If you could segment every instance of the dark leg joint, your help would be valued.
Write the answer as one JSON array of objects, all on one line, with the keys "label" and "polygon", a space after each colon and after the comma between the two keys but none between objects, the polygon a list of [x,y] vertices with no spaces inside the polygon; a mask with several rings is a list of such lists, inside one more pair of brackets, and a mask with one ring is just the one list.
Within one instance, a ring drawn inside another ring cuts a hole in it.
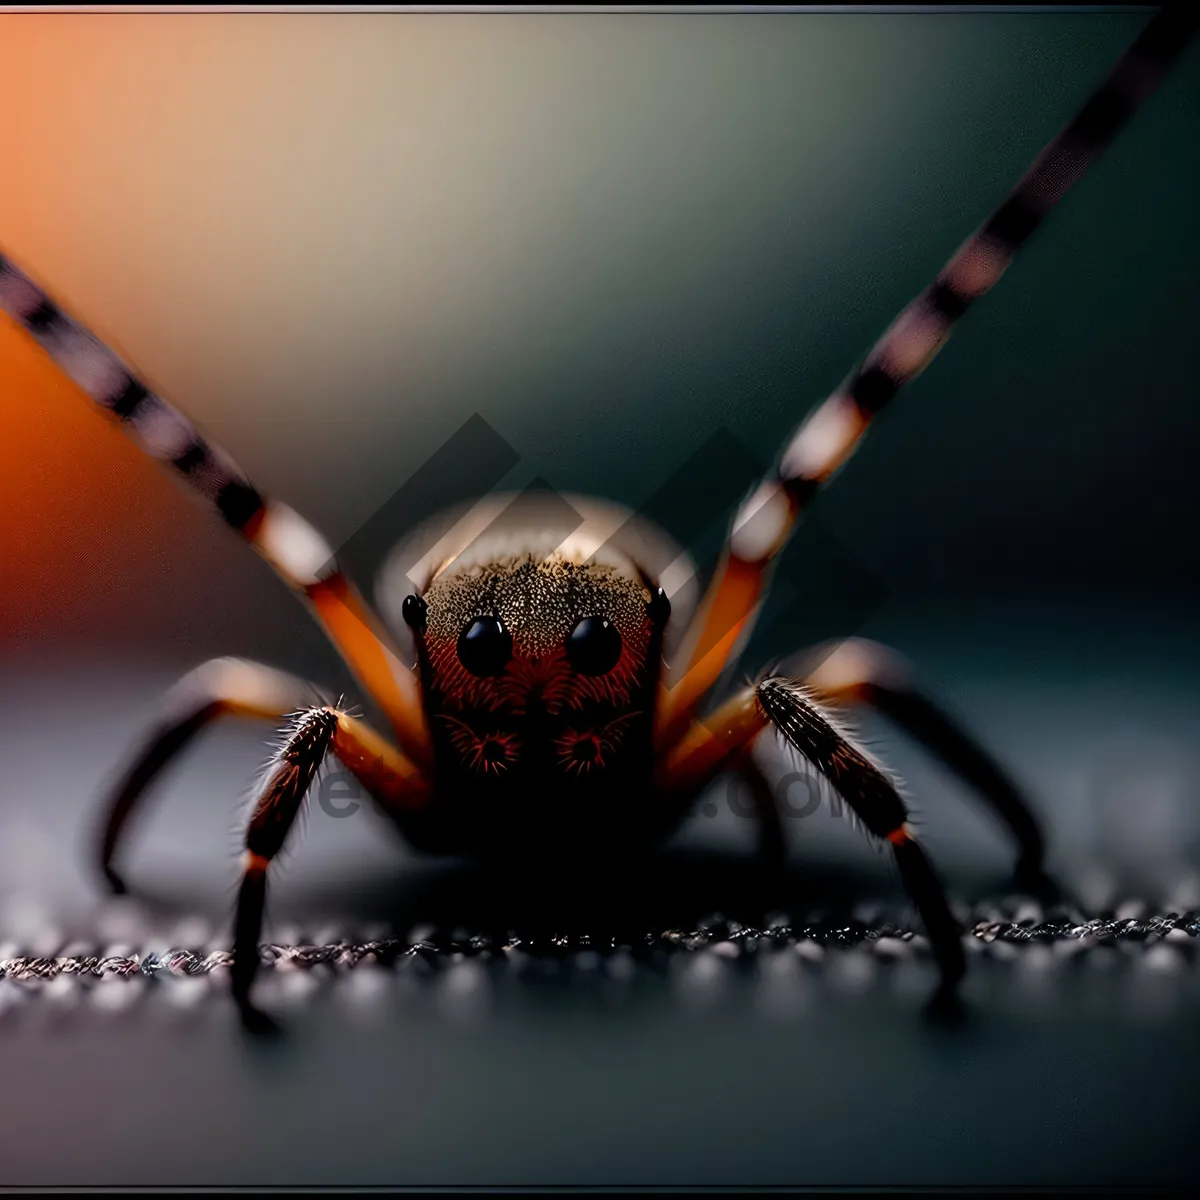
[{"label": "dark leg joint", "polygon": [[195,739],[197,734],[216,717],[220,705],[211,701],[186,716],[165,725],[153,732],[142,751],[126,773],[111,798],[99,836],[97,850],[98,867],[110,890],[117,895],[127,894],[126,882],[113,866],[121,835],[146,790],[168,763]]},{"label": "dark leg joint", "polygon": [[254,1006],[249,996],[261,963],[258,941],[265,906],[267,861],[256,855],[247,854],[248,861],[238,897],[234,942],[234,959],[231,970],[232,993],[243,1025],[248,1031],[257,1034],[272,1033],[279,1027],[266,1013]]},{"label": "dark leg joint", "polygon": [[122,876],[112,867],[106,864],[101,869],[111,894],[115,896],[122,896],[128,894],[128,887]]},{"label": "dark leg joint", "polygon": [[929,937],[932,951],[941,973],[939,992],[952,996],[966,971],[966,957],[962,941],[962,931],[948,904],[943,887],[924,851],[903,826],[888,836],[904,884],[917,906]]},{"label": "dark leg joint", "polygon": [[1010,830],[1019,847],[1018,877],[1023,870],[1028,881],[1043,878],[1044,839],[1038,820],[1018,788],[986,751],[953,720],[927,697],[910,688],[874,683],[868,688],[868,702],[923,744],[981,796]]}]

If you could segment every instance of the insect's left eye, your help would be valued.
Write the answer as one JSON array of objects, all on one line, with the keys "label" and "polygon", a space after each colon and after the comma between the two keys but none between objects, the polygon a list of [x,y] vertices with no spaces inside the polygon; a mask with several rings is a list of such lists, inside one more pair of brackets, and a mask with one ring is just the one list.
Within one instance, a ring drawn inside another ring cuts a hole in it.
[{"label": "insect's left eye", "polygon": [[512,655],[513,643],[512,635],[500,619],[492,615],[484,615],[469,621],[460,634],[457,646],[459,660],[467,670],[478,677],[487,677],[499,675],[508,663]]},{"label": "insect's left eye", "polygon": [[425,633],[427,621],[427,602],[417,594],[410,594],[405,599],[402,606],[402,618],[408,626],[418,633]]},{"label": "insect's left eye", "polygon": [[593,676],[605,674],[615,666],[621,655],[622,641],[619,633],[609,620],[601,616],[590,616],[579,621],[566,640],[567,657],[572,667],[581,674]]}]

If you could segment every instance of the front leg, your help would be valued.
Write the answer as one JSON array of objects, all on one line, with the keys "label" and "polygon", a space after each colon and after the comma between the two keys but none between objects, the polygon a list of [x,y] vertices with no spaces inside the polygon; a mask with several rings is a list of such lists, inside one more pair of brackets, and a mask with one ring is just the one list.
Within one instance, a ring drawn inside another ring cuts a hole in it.
[{"label": "front leg", "polygon": [[267,874],[271,863],[281,850],[326,754],[331,752],[356,776],[379,805],[389,811],[424,806],[429,787],[418,768],[361,721],[327,705],[309,710],[298,715],[265,777],[246,832],[243,876],[237,900],[231,988],[245,1026],[255,1033],[274,1029],[274,1022],[251,1002],[251,989],[259,967],[259,943],[266,898]]},{"label": "front leg", "polygon": [[160,721],[149,733],[108,798],[96,848],[98,866],[113,892],[124,893],[127,886],[114,865],[124,832],[156,778],[205,729],[224,717],[282,722],[291,712],[310,707],[313,701],[323,699],[316,685],[261,664],[228,657],[211,660],[187,673],[167,694]]},{"label": "front leg", "polygon": [[774,675],[739,693],[713,713],[693,725],[665,757],[657,782],[668,797],[693,795],[718,774],[730,768],[769,725],[828,780],[869,833],[888,842],[902,880],[921,917],[942,975],[938,998],[951,998],[966,969],[961,930],[951,911],[942,884],[908,824],[908,812],[893,779],[860,748],[799,682]]}]

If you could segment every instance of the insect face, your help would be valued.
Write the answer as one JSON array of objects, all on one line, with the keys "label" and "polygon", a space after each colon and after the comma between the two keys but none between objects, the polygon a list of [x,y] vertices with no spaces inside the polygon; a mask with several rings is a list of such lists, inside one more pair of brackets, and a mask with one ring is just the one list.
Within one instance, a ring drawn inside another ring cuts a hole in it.
[{"label": "insect face", "polygon": [[423,596],[406,601],[403,616],[414,632],[427,710],[440,764],[474,788],[504,788],[518,779],[523,789],[546,783],[560,788],[584,777],[626,769],[646,751],[664,613],[658,594],[631,566],[615,561],[581,561],[560,549],[544,557],[531,551],[457,561],[435,575]]}]

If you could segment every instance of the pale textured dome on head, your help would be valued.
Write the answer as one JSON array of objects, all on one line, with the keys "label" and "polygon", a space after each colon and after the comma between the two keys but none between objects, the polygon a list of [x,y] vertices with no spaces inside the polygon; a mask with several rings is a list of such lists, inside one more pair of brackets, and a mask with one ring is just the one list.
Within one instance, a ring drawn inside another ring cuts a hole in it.
[{"label": "pale textured dome on head", "polygon": [[596,563],[627,579],[640,582],[642,572],[664,588],[671,600],[671,616],[665,632],[665,651],[668,657],[696,605],[698,586],[694,565],[685,551],[661,529],[622,506],[594,498],[553,492],[495,494],[444,512],[419,525],[393,549],[380,572],[376,593],[379,607],[405,651],[412,646],[412,636],[400,612],[405,597],[411,593],[425,594],[437,580],[461,573],[466,577],[486,564],[523,561],[548,564]]}]

